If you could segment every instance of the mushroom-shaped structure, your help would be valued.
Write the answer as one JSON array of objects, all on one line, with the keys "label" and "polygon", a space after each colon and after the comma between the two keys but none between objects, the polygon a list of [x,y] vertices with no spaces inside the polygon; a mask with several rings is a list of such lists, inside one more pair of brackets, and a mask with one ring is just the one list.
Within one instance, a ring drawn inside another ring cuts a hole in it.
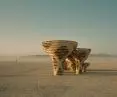
[{"label": "mushroom-shaped structure", "polygon": [[71,70],[75,71],[77,66],[78,70],[77,68],[78,71],[76,72],[77,74],[82,72],[86,72],[86,69],[89,65],[89,63],[84,63],[85,61],[85,59],[86,61],[91,51],[91,49],[87,48],[78,48],[75,50],[73,50],[71,54],[67,57],[65,62],[66,64],[64,68],[68,70],[71,69],[69,70],[73,69]]},{"label": "mushroom-shaped structure", "polygon": [[69,54],[71,54],[71,52],[77,48],[77,42],[76,41],[62,40],[53,40],[49,41],[46,41],[42,42],[43,50],[44,48],[45,52],[47,52],[50,56],[52,60],[53,67],[53,71],[54,75],[57,75],[58,73],[58,75],[63,73],[64,69],[63,71],[63,63]]}]

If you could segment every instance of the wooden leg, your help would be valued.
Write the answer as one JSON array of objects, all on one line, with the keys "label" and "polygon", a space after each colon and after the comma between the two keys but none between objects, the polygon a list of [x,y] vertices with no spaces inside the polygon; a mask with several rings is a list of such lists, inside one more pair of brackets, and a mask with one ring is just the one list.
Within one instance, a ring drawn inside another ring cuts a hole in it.
[{"label": "wooden leg", "polygon": [[87,71],[87,67],[91,64],[89,63],[85,62],[87,63],[83,63],[82,67],[83,65],[83,67],[82,71],[85,72]]},{"label": "wooden leg", "polygon": [[61,61],[58,61],[58,69],[57,74],[59,75],[63,75],[64,70],[63,67],[63,61],[59,60]]},{"label": "wooden leg", "polygon": [[56,58],[52,56],[51,58],[52,58],[53,71],[53,75],[56,76],[58,71],[58,66]]},{"label": "wooden leg", "polygon": [[81,74],[82,72],[80,64],[80,61],[79,60],[75,58],[76,68],[76,73],[75,71],[76,75],[78,74]]}]

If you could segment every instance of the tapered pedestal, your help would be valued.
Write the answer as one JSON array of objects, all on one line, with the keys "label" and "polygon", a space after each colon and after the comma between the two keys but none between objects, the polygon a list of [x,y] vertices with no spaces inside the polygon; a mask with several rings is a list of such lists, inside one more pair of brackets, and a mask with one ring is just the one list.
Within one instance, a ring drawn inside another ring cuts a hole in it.
[{"label": "tapered pedestal", "polygon": [[86,61],[91,51],[91,49],[85,48],[78,48],[74,50],[73,50],[71,54],[67,56],[69,57],[66,58],[66,63],[65,61],[66,65],[66,68],[65,66],[66,70],[72,70],[77,74],[79,74],[83,72],[86,72],[86,70],[89,65],[89,63],[84,63],[85,61],[85,59]]},{"label": "tapered pedestal", "polygon": [[69,54],[71,54],[71,52],[77,48],[77,42],[75,41],[61,40],[53,40],[49,41],[46,41],[42,42],[42,44],[44,51],[48,53],[50,56],[52,60],[53,70],[53,75],[59,75],[63,74],[64,70],[63,65],[63,63]]}]

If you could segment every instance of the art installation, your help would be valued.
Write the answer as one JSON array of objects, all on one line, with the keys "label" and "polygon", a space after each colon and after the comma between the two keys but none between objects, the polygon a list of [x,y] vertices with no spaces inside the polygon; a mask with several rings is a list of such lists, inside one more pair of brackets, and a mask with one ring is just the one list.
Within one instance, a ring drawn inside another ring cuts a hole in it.
[{"label": "art installation", "polygon": [[76,69],[76,64],[78,65],[77,69],[78,67],[78,72],[76,73],[78,73],[86,72],[87,67],[91,64],[84,61],[87,60],[88,57],[91,51],[91,49],[85,48],[76,48],[78,49],[73,50],[71,54],[66,58],[64,65],[64,69],[66,70],[70,70],[75,71]]},{"label": "art installation", "polygon": [[76,41],[62,40],[52,40],[50,41],[43,41],[42,44],[44,51],[47,52],[50,57],[51,57],[52,61],[53,71],[53,75],[62,75],[65,69],[66,70],[71,70],[75,72],[75,74],[79,74],[83,72],[86,72],[86,69],[89,65],[89,63],[84,63],[84,62],[88,57],[89,53],[90,55],[91,49],[83,48],[77,48],[78,44]]}]

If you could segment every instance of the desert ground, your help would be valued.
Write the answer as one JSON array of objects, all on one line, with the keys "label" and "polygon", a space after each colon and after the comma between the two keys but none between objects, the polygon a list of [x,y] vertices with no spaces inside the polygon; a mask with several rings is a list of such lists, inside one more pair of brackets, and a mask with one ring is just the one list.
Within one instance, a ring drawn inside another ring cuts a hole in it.
[{"label": "desert ground", "polygon": [[115,57],[89,57],[88,60],[91,64],[89,67],[87,72],[80,75],[75,75],[74,73],[66,71],[63,76],[53,76],[52,73],[52,67],[50,58],[47,56],[42,56],[38,57],[34,56],[28,57],[2,57],[4,56],[0,57],[0,97],[117,97],[117,58]]}]

